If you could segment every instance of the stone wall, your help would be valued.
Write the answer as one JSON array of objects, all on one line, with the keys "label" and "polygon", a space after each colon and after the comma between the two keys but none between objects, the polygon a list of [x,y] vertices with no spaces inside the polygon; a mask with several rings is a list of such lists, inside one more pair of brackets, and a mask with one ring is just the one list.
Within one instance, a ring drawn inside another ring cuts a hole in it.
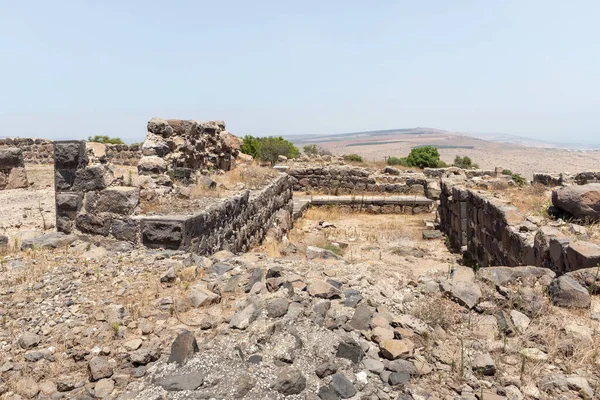
[{"label": "stone wall", "polygon": [[261,242],[269,232],[279,237],[291,227],[292,221],[293,200],[292,183],[288,175],[283,174],[262,190],[251,192],[247,190],[239,195],[221,202],[204,211],[192,216],[168,216],[152,217],[140,216],[136,218],[140,226],[141,241],[146,247],[155,248],[186,249],[198,254],[208,255],[223,249],[229,250],[235,253],[244,252]]},{"label": "stone wall", "polygon": [[500,266],[534,265],[551,269],[558,274],[597,266],[600,261],[600,246],[593,243],[569,237],[551,226],[542,226],[541,219],[524,215],[515,207],[489,193],[468,189],[450,180],[442,180],[441,185],[442,190],[439,207],[440,229],[447,234],[450,242],[456,248],[460,248],[467,260],[481,267]]},{"label": "stone wall", "polygon": [[554,186],[582,185],[590,183],[600,183],[600,172],[587,171],[589,172],[571,173],[534,173],[532,182],[535,184],[540,184],[553,187]]},{"label": "stone wall", "polygon": [[0,148],[0,190],[9,189],[26,188],[28,184],[26,172],[24,166],[23,151],[19,148],[14,147],[10,148]]},{"label": "stone wall", "polygon": [[365,168],[348,166],[339,166],[335,165],[325,166],[317,166],[295,167],[288,170],[289,175],[293,177],[295,191],[314,191],[322,193],[335,195],[342,194],[375,193],[388,193],[426,196],[431,199],[437,199],[439,195],[439,188],[438,179],[427,179],[423,173],[408,173],[400,175],[391,175],[375,173]]},{"label": "stone wall", "polygon": [[26,164],[53,164],[53,143],[51,140],[43,139],[19,138],[7,138],[5,139],[0,139],[0,147],[17,147],[23,151],[23,157]]},{"label": "stone wall", "polygon": [[105,153],[106,161],[113,164],[117,165],[130,166],[136,166],[142,156],[141,145],[110,144],[106,146]]}]

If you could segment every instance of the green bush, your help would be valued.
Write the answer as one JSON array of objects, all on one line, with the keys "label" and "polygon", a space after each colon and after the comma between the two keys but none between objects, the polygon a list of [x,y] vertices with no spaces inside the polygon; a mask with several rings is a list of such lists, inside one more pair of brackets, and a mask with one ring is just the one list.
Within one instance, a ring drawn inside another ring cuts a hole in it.
[{"label": "green bush", "polygon": [[303,148],[304,153],[307,155],[311,156],[322,155],[320,156],[327,155],[331,155],[331,152],[328,150],[323,148],[316,144],[308,144],[310,145],[305,145]]},{"label": "green bush", "polygon": [[282,155],[288,158],[295,158],[300,155],[300,151],[290,141],[286,140],[282,137],[272,137],[274,136],[259,138],[249,135],[245,135],[241,149],[242,153],[250,155],[258,160],[267,161],[274,163],[278,161],[278,156]]},{"label": "green bush", "polygon": [[400,165],[404,166],[408,166],[407,158],[391,157],[390,156],[387,160],[387,164],[391,166]]},{"label": "green bush", "polygon": [[457,155],[455,158],[453,166],[464,169],[477,169],[479,168],[478,164],[472,162],[471,158],[467,156],[461,157]]},{"label": "green bush", "polygon": [[124,142],[119,138],[112,138],[108,136],[102,135],[97,135],[92,137],[92,136],[88,137],[88,141],[91,142],[96,142],[106,144],[124,144]]},{"label": "green bush", "polygon": [[513,173],[512,171],[508,169],[504,169],[502,172],[503,175],[511,175],[512,177]]},{"label": "green bush", "polygon": [[408,166],[413,167],[418,167],[422,169],[427,167],[432,168],[438,168],[440,165],[440,156],[438,151],[436,147],[430,146],[425,146],[421,147],[413,148],[407,158],[407,162]]},{"label": "green bush", "polygon": [[514,173],[510,175],[512,179],[518,186],[522,186],[526,184],[527,182],[527,180],[519,174],[518,173]]},{"label": "green bush", "polygon": [[344,160],[348,162],[363,162],[363,157],[357,154],[348,154],[343,156]]}]

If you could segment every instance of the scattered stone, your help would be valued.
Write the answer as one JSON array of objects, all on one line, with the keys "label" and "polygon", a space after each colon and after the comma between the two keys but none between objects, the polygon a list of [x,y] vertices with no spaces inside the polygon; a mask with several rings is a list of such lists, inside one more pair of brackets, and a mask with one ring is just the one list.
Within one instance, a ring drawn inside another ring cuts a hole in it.
[{"label": "scattered stone", "polygon": [[349,322],[349,325],[353,328],[360,331],[364,331],[369,329],[369,325],[373,314],[371,310],[368,306],[364,305],[359,305],[355,310],[354,314],[352,318]]},{"label": "scattered stone", "polygon": [[389,375],[388,382],[391,386],[403,385],[409,382],[410,380],[410,374],[409,374],[405,372],[393,372]]},{"label": "scattered stone", "polygon": [[542,362],[547,360],[548,359],[548,355],[541,350],[536,348],[526,348],[521,351],[522,355],[526,358],[532,361]]},{"label": "scattered stone", "polygon": [[287,313],[289,305],[289,300],[282,298],[277,298],[271,300],[267,302],[266,307],[267,315],[271,318],[278,318],[283,316]]},{"label": "scattered stone", "polygon": [[262,307],[254,300],[243,309],[234,315],[229,324],[230,328],[245,330],[253,322],[254,322],[259,315]]},{"label": "scattered stone", "polygon": [[360,291],[353,289],[347,289],[343,291],[345,300],[344,302],[344,306],[349,307],[354,307],[362,300],[362,296],[360,292]]},{"label": "scattered stone", "polygon": [[427,240],[432,240],[439,239],[443,238],[443,234],[441,231],[437,230],[424,230],[422,234],[423,238]]},{"label": "scattered stone", "polygon": [[575,280],[569,276],[563,275],[553,281],[549,287],[549,292],[555,305],[563,307],[586,308],[590,306],[591,298],[588,291],[584,288]]},{"label": "scattered stone", "polygon": [[19,337],[18,341],[21,348],[25,349],[29,349],[36,346],[40,343],[42,338],[38,335],[30,332],[25,332]]},{"label": "scattered stone", "polygon": [[199,371],[195,371],[183,374],[166,376],[155,380],[155,383],[163,388],[168,391],[196,390],[203,385],[204,381],[204,374]]},{"label": "scattered stone", "polygon": [[385,368],[384,364],[381,361],[370,358],[367,358],[362,360],[363,367],[369,371],[378,374],[382,372]]},{"label": "scattered stone", "polygon": [[479,373],[483,375],[490,376],[494,375],[496,372],[496,366],[494,361],[489,354],[476,354],[473,359],[472,366],[473,371]]},{"label": "scattered stone", "polygon": [[164,283],[170,283],[174,281],[175,281],[176,277],[174,267],[170,267],[168,271],[161,277],[160,281]]},{"label": "scattered stone", "polygon": [[318,391],[317,394],[320,400],[340,400],[341,398],[334,389],[333,389],[329,386],[321,386]]},{"label": "scattered stone", "polygon": [[321,379],[331,375],[337,372],[338,368],[338,366],[335,362],[328,361],[321,364],[316,368],[315,373]]},{"label": "scattered stone", "polygon": [[552,194],[552,202],[554,206],[561,210],[565,211],[574,217],[580,219],[588,219],[594,221],[600,219],[600,183],[588,183],[590,184],[565,186],[561,188],[554,190]]},{"label": "scattered stone", "polygon": [[173,342],[171,348],[171,352],[169,358],[167,362],[170,363],[174,362],[181,366],[185,365],[199,350],[199,348],[195,337],[193,333],[189,331],[185,330],[179,334]]},{"label": "scattered stone", "polygon": [[104,378],[110,378],[113,374],[113,370],[109,363],[107,358],[103,356],[98,356],[91,358],[88,364],[88,372],[90,381],[94,382]]},{"label": "scattered stone", "polygon": [[517,330],[521,333],[525,332],[525,331],[529,326],[531,319],[524,314],[516,310],[511,310],[510,315],[512,321]]},{"label": "scattered stone", "polygon": [[276,381],[274,385],[274,389],[278,392],[284,395],[293,395],[298,394],[304,391],[306,387],[306,379],[304,375],[299,371],[295,369],[291,368],[287,368],[279,373]]},{"label": "scattered stone", "polygon": [[111,379],[105,379],[102,379],[97,382],[94,389],[94,393],[95,397],[100,398],[105,398],[109,396],[113,391],[115,386],[115,382]]},{"label": "scattered stone", "polygon": [[353,343],[341,342],[338,347],[336,355],[338,357],[347,359],[351,361],[356,364],[357,364],[362,360],[364,356],[364,352],[360,345]]},{"label": "scattered stone", "polygon": [[391,340],[383,340],[379,345],[381,352],[382,356],[390,360],[394,360],[401,357],[407,357],[412,353],[411,348],[405,340],[397,340],[393,339]]},{"label": "scattered stone", "polygon": [[446,280],[440,283],[441,290],[453,300],[459,304],[471,309],[478,303],[482,296],[481,290],[478,284],[473,282]]},{"label": "scattered stone", "polygon": [[329,299],[335,298],[339,298],[341,293],[339,289],[328,283],[324,281],[320,280],[314,280],[308,283],[308,293],[313,297]]},{"label": "scattered stone", "polygon": [[140,348],[142,344],[142,340],[138,338],[137,339],[133,339],[125,342],[124,344],[123,342],[123,347],[128,351],[132,351],[136,350]]},{"label": "scattered stone", "polygon": [[337,373],[332,376],[331,384],[330,385],[333,390],[339,394],[342,399],[347,399],[352,397],[356,394],[356,390],[354,386],[350,380],[344,375],[340,373]]}]

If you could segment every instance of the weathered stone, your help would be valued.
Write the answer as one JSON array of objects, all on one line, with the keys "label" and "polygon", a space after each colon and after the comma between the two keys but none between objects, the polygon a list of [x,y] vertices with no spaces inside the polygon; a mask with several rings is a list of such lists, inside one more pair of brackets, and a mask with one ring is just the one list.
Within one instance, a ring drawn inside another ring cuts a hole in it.
[{"label": "weathered stone", "polygon": [[113,391],[115,386],[113,379],[100,379],[96,384],[94,388],[94,393],[95,397],[100,398],[100,399],[108,397]]},{"label": "weathered stone", "polygon": [[496,369],[495,362],[489,354],[476,354],[473,359],[472,364],[472,368],[474,372],[479,373],[483,375],[490,376],[496,374]]},{"label": "weathered stone", "polygon": [[354,314],[352,318],[349,322],[349,325],[353,328],[357,330],[369,330],[369,324],[373,315],[373,314],[369,307],[365,305],[359,305],[355,310]]},{"label": "weathered stone", "polygon": [[317,394],[319,399],[322,400],[339,400],[341,399],[339,395],[329,386],[321,386],[318,391]]},{"label": "weathered stone", "polygon": [[438,230],[425,230],[427,231],[423,231],[422,235],[424,239],[431,240],[437,239],[441,239],[443,236],[442,232],[441,232]]},{"label": "weathered stone", "polygon": [[173,342],[171,348],[171,352],[169,358],[167,362],[169,363],[176,362],[180,366],[185,365],[199,350],[199,348],[195,337],[193,333],[189,331],[185,330],[179,334]]},{"label": "weathered stone", "polygon": [[107,358],[103,356],[96,356],[91,359],[88,363],[88,370],[89,380],[93,382],[105,378],[110,378],[113,374],[113,370],[109,363]]},{"label": "weathered stone", "polygon": [[0,170],[5,170],[25,167],[24,163],[23,152],[20,148],[13,147],[9,148],[0,149]]},{"label": "weathered stone", "polygon": [[29,185],[27,175],[25,168],[12,168],[9,173],[6,185],[4,188],[6,190],[12,189],[27,188]]},{"label": "weathered stone", "polygon": [[393,386],[404,385],[410,381],[410,374],[409,374],[405,372],[393,372],[389,375],[388,382],[391,386]]},{"label": "weathered stone", "polygon": [[138,350],[130,353],[129,354],[129,358],[132,364],[135,366],[145,365],[149,363],[157,360],[160,356],[160,350],[156,348],[142,348]]},{"label": "weathered stone", "polygon": [[339,366],[335,363],[330,361],[326,361],[318,366],[315,370],[315,374],[320,378],[322,379],[333,374],[337,372]]},{"label": "weathered stone", "polygon": [[92,234],[97,235],[107,236],[109,234],[111,225],[111,220],[99,215],[93,214],[79,214],[76,218],[75,224],[78,229],[83,232]]},{"label": "weathered stone", "polygon": [[340,373],[337,373],[332,376],[332,378],[330,386],[339,394],[342,399],[347,399],[352,397],[356,394],[356,390],[354,386],[350,380],[344,375]]},{"label": "weathered stone", "polygon": [[379,344],[380,351],[382,356],[390,360],[394,360],[401,357],[407,357],[411,355],[412,351],[412,346],[405,340],[401,340],[390,339],[384,340]]},{"label": "weathered stone", "polygon": [[179,220],[155,219],[157,220],[147,219],[143,219],[141,222],[141,232],[142,242],[146,247],[155,248],[178,249],[182,243],[184,232],[183,221]]},{"label": "weathered stone", "polygon": [[566,248],[566,255],[569,270],[573,271],[585,268],[593,268],[600,265],[600,246],[594,243],[579,240],[570,242]]},{"label": "weathered stone", "polygon": [[40,391],[40,389],[36,381],[30,377],[25,377],[27,378],[23,378],[16,382],[16,386],[15,388],[17,393],[18,393],[26,398],[35,398]]},{"label": "weathered stone", "polygon": [[36,346],[40,343],[42,338],[38,335],[31,332],[25,332],[20,336],[18,340],[19,344],[20,347],[24,349],[29,349]]},{"label": "weathered stone", "polygon": [[482,296],[481,290],[477,283],[461,281],[445,280],[440,283],[440,286],[443,292],[456,302],[470,309],[474,307],[478,303]]},{"label": "weathered stone", "polygon": [[330,284],[321,280],[314,280],[308,283],[308,292],[311,296],[315,297],[328,299],[340,297],[341,291]]},{"label": "weathered stone", "polygon": [[304,375],[299,371],[291,368],[287,368],[279,373],[276,381],[273,386],[276,391],[284,395],[292,395],[299,394],[305,390],[306,386],[306,379]]},{"label": "weathered stone", "polygon": [[553,281],[549,288],[549,292],[555,305],[563,307],[586,308],[590,306],[591,298],[588,291],[570,276],[563,275]]},{"label": "weathered stone", "polygon": [[289,300],[282,298],[277,298],[271,300],[267,302],[266,307],[267,315],[271,318],[276,318],[284,316],[287,312],[289,305]]},{"label": "weathered stone", "polygon": [[234,315],[229,324],[230,329],[231,328],[243,330],[247,328],[251,323],[255,321],[260,314],[262,308],[260,303],[257,301],[251,301],[246,307]]},{"label": "weathered stone", "polygon": [[360,345],[355,343],[341,342],[338,347],[336,355],[338,357],[347,359],[357,364],[362,360],[364,356],[364,352]]},{"label": "weathered stone", "polygon": [[88,161],[86,145],[84,141],[58,141],[54,143],[54,161],[56,169],[68,170],[69,169],[73,170],[87,166]]},{"label": "weathered stone", "polygon": [[478,277],[483,280],[492,283],[497,286],[503,286],[515,283],[518,281],[524,281],[532,279],[535,281],[548,282],[556,277],[556,273],[546,268],[541,268],[530,266],[519,266],[515,267],[493,267],[481,268],[477,273]]},{"label": "weathered stone", "polygon": [[220,296],[217,294],[200,285],[196,285],[190,292],[189,298],[192,304],[195,308],[206,306],[220,302]]},{"label": "weathered stone", "polygon": [[194,390],[198,389],[204,382],[204,376],[203,372],[199,371],[194,371],[186,373],[175,375],[166,376],[155,380],[155,383],[160,386],[167,391],[171,391]]},{"label": "weathered stone", "polygon": [[344,306],[349,307],[354,307],[362,300],[362,296],[360,292],[360,291],[353,289],[348,289],[343,291],[345,297]]},{"label": "weathered stone", "polygon": [[369,371],[378,374],[382,372],[385,368],[384,364],[381,361],[370,358],[367,358],[362,360],[363,367]]},{"label": "weathered stone", "polygon": [[552,202],[555,207],[567,212],[576,218],[596,220],[600,219],[600,183],[589,183],[591,184],[567,186],[554,190],[552,194]]},{"label": "weathered stone", "polygon": [[139,188],[120,186],[116,187],[112,187],[99,192],[95,210],[97,212],[106,212],[124,215],[128,215],[132,214],[139,203]]},{"label": "weathered stone", "polygon": [[166,170],[167,165],[164,159],[160,157],[156,156],[143,156],[138,162],[137,168],[139,175],[156,175],[164,173]]},{"label": "weathered stone", "polygon": [[510,313],[511,319],[513,323],[517,330],[521,333],[525,332],[530,323],[530,319],[524,314],[516,310],[512,310]]}]

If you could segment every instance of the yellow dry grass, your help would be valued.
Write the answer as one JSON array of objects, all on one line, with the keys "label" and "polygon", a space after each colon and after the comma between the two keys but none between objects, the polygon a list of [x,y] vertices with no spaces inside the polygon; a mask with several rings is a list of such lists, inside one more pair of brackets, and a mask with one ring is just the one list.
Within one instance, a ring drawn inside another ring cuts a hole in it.
[{"label": "yellow dry grass", "polygon": [[551,204],[551,193],[544,185],[530,185],[532,186],[516,187],[511,187],[504,190],[499,190],[501,198],[510,201],[510,203],[518,208],[523,214],[547,217],[547,209]]}]

